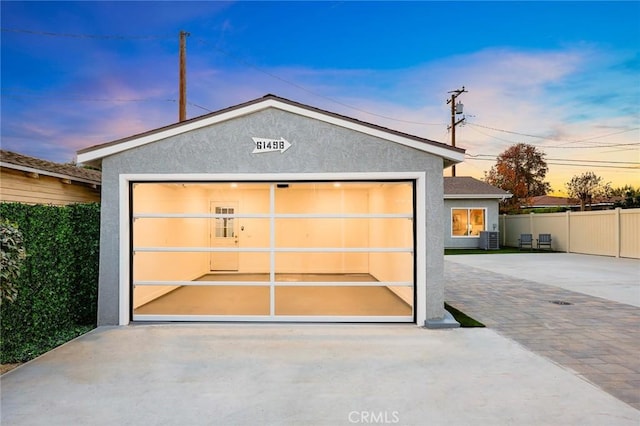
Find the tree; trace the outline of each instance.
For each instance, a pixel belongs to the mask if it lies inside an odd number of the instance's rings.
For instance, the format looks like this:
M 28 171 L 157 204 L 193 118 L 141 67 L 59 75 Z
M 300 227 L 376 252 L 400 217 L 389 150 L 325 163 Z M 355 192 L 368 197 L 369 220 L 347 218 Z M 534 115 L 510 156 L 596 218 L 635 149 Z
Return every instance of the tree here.
M 533 146 L 523 143 L 519 143 L 508 148 L 497 157 L 497 163 L 491 168 L 489 172 L 485 172 L 485 182 L 509 192 L 513 195 L 506 203 L 506 210 L 517 209 L 524 199 L 535 196 L 544 195 L 551 190 L 550 184 L 544 181 L 548 170 L 547 164 L 544 158 L 545 154 L 539 151 Z
M 581 211 L 584 211 L 587 203 L 592 204 L 594 198 L 603 197 L 609 197 L 611 190 L 610 183 L 603 183 L 603 179 L 595 174 L 594 172 L 589 171 L 573 177 L 569 182 L 565 184 L 570 197 L 578 199 L 581 204 Z
M 626 185 L 622 187 L 613 188 L 611 191 L 611 196 L 620 197 L 621 199 L 615 201 L 614 204 L 615 207 L 619 207 L 624 209 L 631 208 L 636 208 L 640 207 L 640 187 L 636 188 L 630 185 Z

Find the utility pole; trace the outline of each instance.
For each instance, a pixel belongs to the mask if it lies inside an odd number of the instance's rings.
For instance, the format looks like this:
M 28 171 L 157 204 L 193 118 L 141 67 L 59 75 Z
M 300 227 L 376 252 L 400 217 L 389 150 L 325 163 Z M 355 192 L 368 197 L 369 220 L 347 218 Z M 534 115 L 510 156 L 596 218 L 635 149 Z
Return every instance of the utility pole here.
M 186 39 L 190 34 L 184 31 L 180 31 L 179 36 L 180 43 L 179 44 L 179 121 L 181 122 L 186 120 Z
M 455 141 L 456 143 L 456 126 L 464 122 L 465 118 L 464 116 L 460 119 L 456 121 L 456 115 L 461 115 L 463 112 L 463 105 L 461 102 L 455 103 L 456 98 L 463 93 L 467 92 L 464 86 L 460 89 L 448 92 L 451 93 L 451 98 L 447 100 L 447 104 L 451 104 L 451 125 L 447 128 L 451 130 L 451 143 L 452 147 L 456 146 Z M 452 176 L 455 177 L 456 173 L 455 164 L 452 167 Z

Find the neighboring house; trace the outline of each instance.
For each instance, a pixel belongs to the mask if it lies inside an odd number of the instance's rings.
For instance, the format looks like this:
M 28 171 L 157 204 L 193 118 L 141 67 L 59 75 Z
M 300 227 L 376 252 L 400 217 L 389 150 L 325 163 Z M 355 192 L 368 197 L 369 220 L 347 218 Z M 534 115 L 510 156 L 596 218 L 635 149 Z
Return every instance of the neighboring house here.
M 101 172 L 66 164 L 61 164 L 35 158 L 5 150 L 0 150 L 0 201 L 9 202 L 18 202 L 32 204 L 42 204 L 63 205 L 75 203 L 100 202 Z
M 511 194 L 503 190 L 471 177 L 444 177 L 444 194 L 445 220 L 444 232 L 445 248 L 479 248 L 480 232 L 485 231 L 498 231 L 499 219 L 499 201 L 510 198 Z
M 521 209 L 528 209 L 561 208 L 574 211 L 579 211 L 581 208 L 580 201 L 572 198 L 551 196 L 547 195 L 543 195 L 541 196 L 537 196 L 526 199 L 526 203 L 520 206 Z M 621 201 L 624 197 L 611 197 L 607 199 L 596 199 L 591 203 L 587 203 L 585 206 L 587 210 L 606 210 L 614 208 L 615 201 Z
M 580 203 L 575 200 L 565 197 L 559 197 L 547 195 L 543 195 L 541 196 L 536 196 L 524 199 L 523 198 L 524 203 L 519 207 L 522 209 L 560 208 L 573 209 L 580 209 Z
M 101 166 L 103 182 L 98 315 L 98 325 L 127 324 L 131 321 L 407 322 L 435 328 L 457 326 L 444 309 L 444 264 L 442 230 L 444 226 L 443 169 L 464 160 L 464 150 L 274 96 L 268 96 L 152 131 L 78 151 L 78 162 Z

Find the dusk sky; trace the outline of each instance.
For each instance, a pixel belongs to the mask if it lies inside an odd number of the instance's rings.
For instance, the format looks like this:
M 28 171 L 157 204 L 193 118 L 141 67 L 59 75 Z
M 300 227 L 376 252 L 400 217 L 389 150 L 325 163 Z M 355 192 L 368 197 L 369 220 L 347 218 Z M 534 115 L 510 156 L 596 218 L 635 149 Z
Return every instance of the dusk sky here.
M 506 148 L 522 141 L 543 150 L 550 168 L 547 178 L 554 191 L 562 191 L 571 177 L 591 170 L 616 187 L 628 184 L 640 187 L 640 2 L 349 2 L 1 2 L 2 84 L 1 126 L 2 148 L 57 162 L 73 161 L 76 150 L 178 122 L 178 67 L 179 31 L 187 31 L 187 118 L 191 118 L 270 94 L 441 142 L 450 144 L 448 92 L 465 87 L 468 92 L 457 98 L 464 103 L 465 124 L 456 128 L 456 145 L 466 149 L 467 159 L 457 167 L 457 175 L 481 178 Z

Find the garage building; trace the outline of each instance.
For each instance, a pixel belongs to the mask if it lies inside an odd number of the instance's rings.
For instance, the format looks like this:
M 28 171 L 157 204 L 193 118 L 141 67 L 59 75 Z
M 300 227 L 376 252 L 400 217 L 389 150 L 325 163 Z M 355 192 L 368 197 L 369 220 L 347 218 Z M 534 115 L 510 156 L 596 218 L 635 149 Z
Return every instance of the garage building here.
M 443 250 L 443 168 L 463 161 L 463 150 L 270 95 L 249 102 L 152 131 L 78 151 L 78 162 L 99 165 L 102 170 L 102 208 L 98 324 L 127 324 L 132 321 L 407 322 L 439 328 L 449 324 L 444 305 Z

